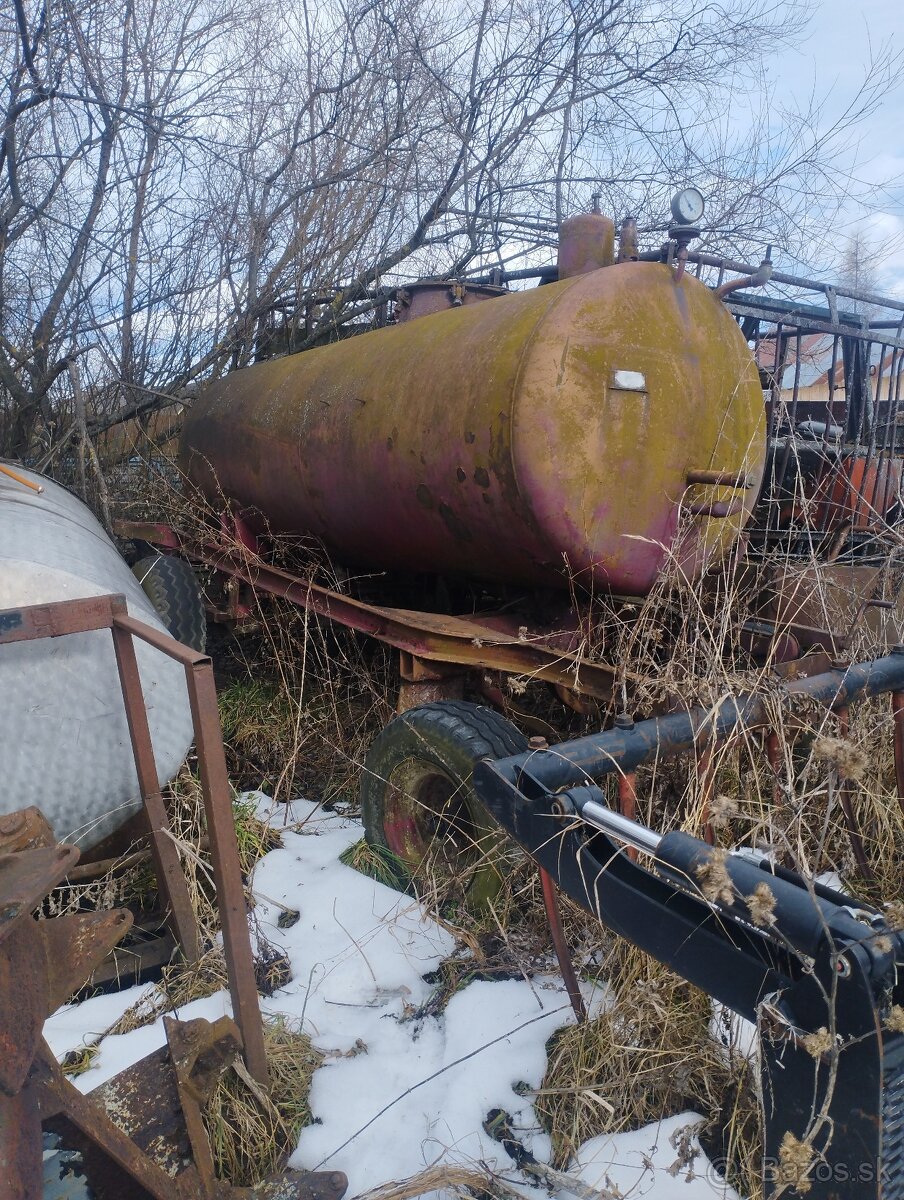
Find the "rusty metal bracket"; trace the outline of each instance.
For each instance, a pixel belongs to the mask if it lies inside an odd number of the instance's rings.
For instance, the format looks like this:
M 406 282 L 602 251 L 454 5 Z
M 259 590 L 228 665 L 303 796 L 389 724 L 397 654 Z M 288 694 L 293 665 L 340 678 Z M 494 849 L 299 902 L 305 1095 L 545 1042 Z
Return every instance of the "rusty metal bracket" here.
M 191 561 L 205 564 L 260 591 L 284 597 L 306 609 L 382 641 L 421 660 L 467 668 L 498 670 L 566 686 L 602 700 L 610 698 L 616 673 L 614 667 L 580 656 L 540 637 L 526 640 L 484 622 L 478 617 L 468 618 L 367 604 L 267 564 L 250 550 L 194 541 L 164 525 L 118 521 L 116 528 L 120 536 L 141 540 L 182 553 Z
M 124 910 L 77 914 L 37 921 L 32 914 L 48 891 L 61 881 L 79 858 L 78 848 L 53 844 L 0 855 L 0 1095 L 0 1194 L 7 1200 L 43 1200 L 42 1127 L 58 1135 L 64 1147 L 77 1152 L 94 1195 L 104 1200 L 340 1200 L 348 1184 L 342 1172 L 283 1172 L 252 1188 L 235 1188 L 218 1178 L 202 1114 L 221 1076 L 242 1049 L 242 1036 L 235 1021 L 225 1016 L 216 1022 L 164 1020 L 168 1044 L 84 1096 L 66 1077 L 41 1034 L 45 1018 L 84 982 L 131 926 L 131 914 Z M 29 812 L 11 814 L 10 829 L 17 831 L 42 824 Z

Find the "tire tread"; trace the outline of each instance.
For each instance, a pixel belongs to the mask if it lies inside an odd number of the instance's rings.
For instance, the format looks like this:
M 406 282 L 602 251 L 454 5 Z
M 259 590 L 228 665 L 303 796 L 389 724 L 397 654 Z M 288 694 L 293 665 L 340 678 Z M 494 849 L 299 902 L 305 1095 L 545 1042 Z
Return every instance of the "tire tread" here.
M 383 807 L 387 780 L 395 764 L 416 751 L 414 745 L 409 749 L 405 742 L 418 736 L 423 740 L 425 757 L 438 759 L 471 790 L 470 770 L 461 769 L 464 761 L 470 761 L 471 767 L 482 758 L 501 758 L 527 749 L 527 740 L 524 734 L 494 709 L 465 701 L 452 700 L 431 702 L 406 711 L 394 717 L 373 742 L 366 756 L 361 781 L 361 807 L 366 839 L 371 845 L 388 848 L 383 823 Z M 459 761 L 455 765 L 445 762 L 445 751 L 452 751 Z M 471 791 L 471 803 L 483 812 L 483 807 Z M 495 824 L 487 813 L 485 821 Z
M 167 555 L 151 555 L 140 560 L 133 566 L 132 570 L 170 634 L 177 640 L 200 652 L 206 648 L 206 618 L 196 578 L 192 567 L 182 559 Z

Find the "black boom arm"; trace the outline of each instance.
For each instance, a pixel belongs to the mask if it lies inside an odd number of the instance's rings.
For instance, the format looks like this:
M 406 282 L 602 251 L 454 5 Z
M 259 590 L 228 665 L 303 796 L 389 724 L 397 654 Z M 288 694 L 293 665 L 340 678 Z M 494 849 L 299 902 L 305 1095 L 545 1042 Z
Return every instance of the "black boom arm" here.
M 587 753 L 591 739 L 582 739 L 579 755 L 568 755 L 574 743 L 476 764 L 473 787 L 493 816 L 571 898 L 611 929 L 758 1026 L 765 1135 L 765 1194 L 795 1196 L 799 1157 L 789 1154 L 790 1136 L 808 1145 L 811 1161 L 804 1189 L 810 1200 L 897 1200 L 904 1197 L 904 1037 L 897 1027 L 904 1015 L 904 978 L 898 984 L 898 964 L 904 965 L 904 937 L 875 910 L 850 897 L 776 866 L 765 856 L 744 852 L 726 854 L 685 833 L 661 835 L 610 810 L 594 780 L 612 771 L 612 755 Z M 574 760 L 579 757 L 583 783 L 575 783 Z

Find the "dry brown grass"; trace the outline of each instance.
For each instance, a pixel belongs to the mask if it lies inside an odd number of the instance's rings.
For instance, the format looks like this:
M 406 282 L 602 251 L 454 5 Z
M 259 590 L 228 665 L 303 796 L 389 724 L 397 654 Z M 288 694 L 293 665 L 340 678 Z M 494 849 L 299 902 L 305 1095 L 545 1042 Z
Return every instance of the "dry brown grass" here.
M 236 1186 L 251 1186 L 281 1169 L 296 1146 L 300 1130 L 312 1120 L 308 1100 L 312 1076 L 323 1056 L 313 1048 L 307 1035 L 284 1020 L 276 1019 L 264 1023 L 264 1038 L 270 1077 L 270 1090 L 265 1094 L 241 1066 L 226 1070 L 204 1115 L 219 1175 Z
M 610 998 L 596 1017 L 584 1024 L 567 1027 L 551 1040 L 546 1074 L 536 1099 L 537 1113 L 552 1136 L 555 1164 L 565 1166 L 583 1142 L 600 1134 L 640 1128 L 667 1115 L 686 1110 L 696 1111 L 710 1121 L 709 1142 L 720 1147 L 720 1155 L 735 1163 L 735 1179 L 743 1194 L 754 1194 L 759 1168 L 759 1130 L 749 1063 L 736 1050 L 715 1040 L 712 1033 L 712 1006 L 707 996 L 626 942 L 613 939 L 599 973 L 608 983 Z
M 390 652 L 382 645 L 321 618 L 284 599 L 246 588 L 241 599 L 253 610 L 237 634 L 212 628 L 212 643 L 230 775 L 237 787 L 260 787 L 277 800 L 305 798 L 357 807 L 357 778 L 367 747 L 394 712 L 395 688 Z M 238 554 L 252 568 L 256 557 L 222 526 L 220 516 L 231 507 L 224 496 L 215 504 L 183 487 L 179 471 L 173 461 L 157 459 L 137 469 L 134 483 L 117 491 L 117 516 L 126 519 L 163 521 L 190 538 Z M 371 587 L 369 577 L 354 578 L 334 566 L 316 539 L 278 534 L 266 535 L 268 563 L 342 594 L 357 595 Z M 213 572 L 201 566 L 196 573 L 211 605 L 225 610 L 226 592 Z
M 618 664 L 626 681 L 617 705 L 642 717 L 661 707 L 712 706 L 731 693 L 755 692 L 765 698 L 778 742 L 778 771 L 773 773 L 765 753 L 764 730 L 740 735 L 713 749 L 708 767 L 691 755 L 652 764 L 638 771 L 638 810 L 641 821 L 663 831 L 679 827 L 700 834 L 707 796 L 718 846 L 769 846 L 785 864 L 810 876 L 833 871 L 852 894 L 884 903 L 899 895 L 904 881 L 904 819 L 896 795 L 892 746 L 893 725 L 887 696 L 853 707 L 847 731 L 824 708 L 804 701 L 790 701 L 771 667 L 754 665 L 738 634 L 744 622 L 757 614 L 757 587 L 741 564 L 731 564 L 702 589 L 674 569 L 624 623 L 603 605 L 594 652 Z M 601 1133 L 636 1127 L 687 1107 L 697 1110 L 709 1121 L 703 1143 L 731 1164 L 731 1180 L 744 1195 L 762 1196 L 759 1162 L 762 1131 L 750 1064 L 712 1040 L 709 999 L 625 943 L 616 943 L 601 966 L 614 994 L 612 1006 L 586 1026 L 566 1029 L 554 1042 L 537 1106 L 552 1134 L 556 1159 L 564 1163 L 582 1141 Z M 826 587 L 826 625 L 847 636 L 851 661 L 885 653 L 881 639 L 848 613 L 846 626 Z M 842 812 L 841 792 L 847 786 L 871 869 L 867 876 L 858 868 Z M 617 802 L 614 778 L 605 784 L 613 807 Z M 887 639 L 900 640 L 888 617 Z M 782 569 L 779 559 L 760 568 Z

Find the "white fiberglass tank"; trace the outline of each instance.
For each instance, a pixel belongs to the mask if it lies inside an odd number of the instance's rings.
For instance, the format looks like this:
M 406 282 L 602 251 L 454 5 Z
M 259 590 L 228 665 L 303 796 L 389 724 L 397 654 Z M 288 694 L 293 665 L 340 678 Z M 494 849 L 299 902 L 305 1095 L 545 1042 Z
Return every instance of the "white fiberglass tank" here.
M 0 815 L 34 804 L 42 810 L 59 840 L 89 848 L 111 833 L 140 807 L 141 801 L 110 630 L 102 630 L 0 646 Z M 125 594 L 130 615 L 163 632 L 167 631 L 141 587 L 96 518 L 79 499 L 59 485 L 17 466 L 17 473 L 44 487 L 41 495 L 0 472 L 0 610 L 108 594 Z M 183 666 L 136 638 L 134 642 L 161 786 L 177 773 L 194 736 Z

